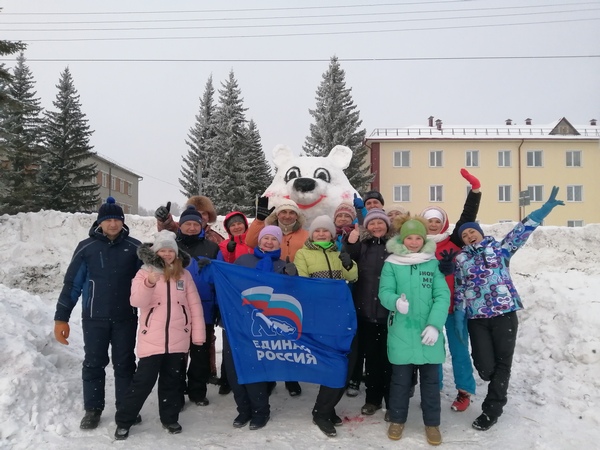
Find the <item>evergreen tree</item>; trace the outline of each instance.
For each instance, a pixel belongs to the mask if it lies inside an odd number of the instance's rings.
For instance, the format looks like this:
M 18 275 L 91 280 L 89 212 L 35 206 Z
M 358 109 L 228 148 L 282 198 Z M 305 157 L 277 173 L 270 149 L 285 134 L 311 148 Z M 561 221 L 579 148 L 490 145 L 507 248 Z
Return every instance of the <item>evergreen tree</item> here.
M 57 96 L 53 104 L 57 111 L 45 111 L 45 152 L 41 175 L 42 183 L 46 188 L 44 198 L 44 208 L 67 212 L 83 211 L 88 212 L 95 210 L 99 202 L 98 192 L 98 186 L 94 181 L 97 174 L 96 165 L 90 161 L 90 157 L 94 155 L 93 148 L 90 144 L 91 131 L 86 116 L 81 110 L 80 97 L 74 85 L 72 76 L 67 66 L 60 76 Z
M 258 196 L 262 195 L 272 181 L 271 169 L 264 153 L 262 147 L 260 134 L 256 126 L 255 122 L 251 119 L 248 125 L 247 132 L 247 138 L 248 145 L 246 149 L 247 195 L 246 200 L 250 202 L 248 205 L 250 214 L 254 214 L 254 199 Z
M 40 204 L 40 196 L 43 190 L 38 181 L 41 152 L 41 111 L 40 100 L 36 96 L 33 78 L 22 52 L 17 59 L 17 64 L 14 69 L 13 78 L 8 87 L 8 94 L 19 103 L 18 107 L 11 108 L 3 115 L 3 128 L 7 131 L 4 141 L 5 148 L 4 156 L 7 162 L 3 167 L 2 174 L 4 188 L 0 194 L 0 213 L 15 214 L 19 212 L 38 211 Z
M 246 172 L 248 168 L 244 164 L 247 160 L 244 155 L 248 145 L 245 114 L 246 108 L 243 107 L 243 99 L 233 72 L 231 70 L 228 80 L 222 83 L 222 87 L 219 91 L 219 103 L 215 111 L 216 125 L 216 134 L 213 149 L 213 156 L 209 170 L 208 183 L 214 191 L 212 199 L 218 214 L 225 214 L 236 209 L 246 214 L 251 212 L 252 201 L 249 197 L 246 181 L 247 177 Z
M 346 145 L 354 152 L 349 166 L 345 172 L 351 184 L 359 191 L 365 190 L 374 177 L 370 172 L 370 166 L 366 165 L 367 149 L 363 144 L 366 133 L 365 129 L 359 129 L 362 123 L 359 117 L 359 112 L 354 104 L 351 94 L 351 88 L 346 88 L 345 73 L 341 68 L 337 56 L 332 56 L 328 69 L 322 76 L 323 80 L 317 90 L 316 95 L 317 104 L 315 110 L 308 110 L 316 123 L 310 125 L 310 134 L 306 139 L 303 148 L 304 153 L 309 156 L 327 156 L 332 148 L 338 145 Z
M 215 127 L 215 113 L 213 80 L 211 75 L 206 84 L 204 93 L 200 101 L 200 107 L 198 115 L 195 116 L 196 121 L 194 125 L 190 130 L 186 142 L 189 148 L 187 155 L 183 157 L 183 162 L 181 172 L 182 178 L 179 178 L 179 182 L 183 189 L 180 192 L 187 197 L 198 195 L 214 196 L 214 190 L 208 182 L 210 171 L 212 167 L 213 152 L 214 139 L 216 134 Z M 199 186 L 198 173 L 198 164 L 201 168 L 202 186 Z

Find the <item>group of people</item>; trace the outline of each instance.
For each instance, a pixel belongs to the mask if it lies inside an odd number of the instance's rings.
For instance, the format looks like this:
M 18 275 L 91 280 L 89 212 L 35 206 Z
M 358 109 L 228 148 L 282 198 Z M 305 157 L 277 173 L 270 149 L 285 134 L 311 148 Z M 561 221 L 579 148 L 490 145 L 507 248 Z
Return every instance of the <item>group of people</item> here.
M 187 395 L 193 404 L 208 406 L 207 384 L 216 371 L 214 324 L 220 323 L 215 289 L 202 270 L 214 259 L 259 270 L 285 275 L 346 280 L 351 290 L 357 316 L 357 332 L 348 355 L 347 385 L 344 389 L 321 385 L 312 412 L 313 422 L 327 437 L 337 436 L 336 427 L 344 423 L 334 409 L 344 394 L 356 396 L 364 377 L 366 389 L 361 414 L 373 415 L 385 405 L 389 439 L 402 438 L 410 399 L 419 383 L 426 438 L 431 445 L 441 445 L 440 419 L 441 413 L 442 365 L 445 361 L 445 327 L 457 393 L 451 409 L 465 412 L 476 387 L 471 358 L 482 380 L 489 382 L 481 414 L 471 426 L 485 431 L 496 423 L 505 406 L 518 325 L 516 311 L 523 307 L 509 273 L 509 260 L 555 206 L 564 204 L 555 198 L 559 188 L 553 188 L 549 201 L 516 225 L 501 241 L 485 235 L 476 220 L 481 197 L 479 180 L 464 169 L 460 173 L 472 185 L 463 210 L 451 234 L 446 211 L 433 205 L 414 216 L 400 206 L 386 210 L 382 194 L 372 190 L 350 203 L 341 203 L 331 217 L 324 215 L 307 224 L 299 207 L 290 199 L 269 208 L 269 198 L 259 198 L 255 219 L 250 224 L 243 213 L 232 211 L 223 220 L 230 239 L 225 239 L 207 225 L 217 219 L 210 199 L 201 196 L 191 197 L 177 224 L 166 205 L 155 211 L 159 231 L 153 244 L 143 244 L 129 236 L 122 209 L 109 197 L 100 209 L 87 239 L 79 243 L 66 273 L 55 316 L 55 339 L 68 345 L 70 313 L 81 295 L 85 358 L 82 372 L 85 414 L 80 425 L 82 429 L 97 428 L 103 410 L 105 373 L 110 345 L 115 377 L 117 440 L 127 439 L 131 427 L 142 421 L 139 412 L 158 379 L 159 414 L 162 425 L 171 433 L 182 432 L 178 420 Z M 227 333 L 224 329 L 221 387 L 232 391 L 238 412 L 232 427 L 263 428 L 270 419 L 269 397 L 275 382 L 239 384 Z M 302 395 L 299 382 L 285 381 L 290 396 Z

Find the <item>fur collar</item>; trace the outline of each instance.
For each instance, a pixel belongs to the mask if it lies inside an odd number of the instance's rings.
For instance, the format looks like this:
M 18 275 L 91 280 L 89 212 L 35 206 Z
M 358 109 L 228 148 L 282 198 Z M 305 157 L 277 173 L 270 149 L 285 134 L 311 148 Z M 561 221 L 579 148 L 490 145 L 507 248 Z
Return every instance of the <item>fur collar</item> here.
M 137 254 L 141 261 L 146 265 L 154 267 L 160 269 L 164 269 L 164 261 L 155 252 L 151 250 L 153 243 L 142 243 L 137 250 Z M 183 267 L 187 267 L 190 262 L 190 256 L 185 252 L 179 249 L 177 257 L 182 260 Z

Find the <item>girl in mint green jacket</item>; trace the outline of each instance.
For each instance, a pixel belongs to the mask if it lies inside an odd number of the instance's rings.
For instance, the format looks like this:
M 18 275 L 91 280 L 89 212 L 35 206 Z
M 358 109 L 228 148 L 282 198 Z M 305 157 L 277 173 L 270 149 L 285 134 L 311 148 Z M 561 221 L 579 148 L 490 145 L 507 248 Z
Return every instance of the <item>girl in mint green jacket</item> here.
M 390 424 L 387 437 L 395 440 L 400 439 L 407 419 L 413 370 L 418 370 L 420 374 L 421 405 L 427 440 L 432 445 L 441 444 L 440 421 L 439 365 L 445 361 L 445 345 L 442 330 L 446 320 L 450 303 L 450 292 L 444 276 L 439 270 L 439 263 L 435 256 L 436 243 L 427 239 L 427 229 L 425 219 L 403 217 L 395 220 L 396 227 L 400 226 L 399 234 L 388 241 L 386 248 L 391 254 L 384 264 L 380 280 L 379 297 L 382 305 L 390 311 L 388 322 L 388 357 L 392 365 L 392 376 L 390 389 L 389 412 Z

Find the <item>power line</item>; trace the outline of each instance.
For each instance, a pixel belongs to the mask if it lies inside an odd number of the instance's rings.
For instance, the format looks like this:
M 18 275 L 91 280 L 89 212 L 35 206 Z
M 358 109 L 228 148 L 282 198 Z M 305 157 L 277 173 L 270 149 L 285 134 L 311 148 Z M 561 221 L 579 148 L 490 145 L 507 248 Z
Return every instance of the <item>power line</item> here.
M 473 28 L 485 28 L 509 26 L 540 25 L 547 24 L 568 23 L 600 20 L 600 16 L 591 18 L 569 19 L 561 19 L 546 21 L 513 23 L 461 25 L 450 26 L 392 29 L 358 30 L 318 32 L 281 33 L 273 34 L 245 35 L 203 36 L 177 36 L 155 37 L 150 36 L 144 37 L 116 37 L 94 38 L 65 38 L 31 39 L 21 40 L 25 42 L 71 42 L 94 41 L 121 41 L 144 40 L 186 40 L 209 39 L 235 39 L 285 37 L 316 36 L 358 34 L 385 33 L 419 31 L 432 31 Z
M 390 23 L 415 22 L 436 21 L 442 20 L 485 19 L 489 19 L 509 17 L 518 17 L 553 14 L 577 13 L 582 12 L 599 11 L 600 7 L 586 9 L 575 11 L 570 10 L 548 11 L 521 13 L 513 13 L 490 15 L 477 15 L 469 16 L 424 18 L 373 20 L 367 21 L 363 20 L 359 21 L 333 22 L 311 23 L 281 24 L 270 24 L 262 25 L 258 24 L 242 25 L 191 26 L 175 27 L 141 27 L 119 28 L 79 28 L 57 29 L 0 29 L 3 32 L 11 31 L 22 32 L 65 32 L 88 31 L 128 31 L 151 30 L 174 30 L 225 29 L 270 28 L 279 27 L 313 27 L 339 25 L 360 25 Z M 449 12 L 447 11 L 436 11 L 436 13 Z
M 190 59 L 170 59 L 166 58 L 148 59 L 91 58 L 90 58 L 27 58 L 27 62 L 170 62 L 204 62 L 219 63 L 223 62 L 228 63 L 288 63 L 329 62 L 329 59 L 315 58 L 293 59 Z M 376 62 L 399 61 L 450 61 L 471 60 L 475 61 L 482 60 L 529 60 L 552 59 L 569 59 L 600 58 L 600 54 L 593 54 L 585 55 L 541 55 L 519 56 L 514 55 L 502 56 L 471 56 L 449 57 L 407 57 L 367 58 L 337 58 L 341 62 Z M 0 59 L 0 61 L 16 61 L 16 59 L 11 60 L 7 59 Z
M 146 14 L 169 14 L 173 13 L 182 14 L 196 13 L 235 12 L 252 12 L 275 11 L 298 10 L 340 9 L 354 8 L 390 6 L 407 6 L 429 4 L 433 4 L 464 3 L 474 1 L 472 0 L 446 0 L 442 1 L 426 1 L 404 2 L 373 4 L 347 5 L 317 6 L 293 7 L 261 8 L 222 9 L 218 10 L 187 10 L 171 11 L 167 10 L 159 11 L 134 11 L 112 12 L 70 12 L 16 13 L 3 13 L 3 15 L 14 15 L 18 16 L 23 15 L 114 15 Z
M 184 22 L 208 22 L 221 21 L 276 20 L 285 19 L 289 20 L 337 17 L 376 16 L 386 15 L 387 16 L 400 14 L 405 15 L 440 13 L 470 12 L 483 11 L 534 9 L 563 6 L 590 5 L 598 5 L 598 2 L 578 2 L 580 3 L 535 5 L 527 6 L 511 6 L 495 7 L 434 10 L 378 12 L 367 12 L 340 14 L 329 14 L 290 16 L 250 17 L 235 17 L 213 18 L 158 19 L 122 20 L 82 21 L 28 22 L 12 22 L 5 25 L 82 25 L 111 24 L 134 23 L 161 23 Z M 53 31 L 56 29 L 38 29 L 33 31 Z M 578 12 L 587 10 L 570 10 L 561 12 Z M 18 30 L 21 31 L 29 31 L 31 30 Z

